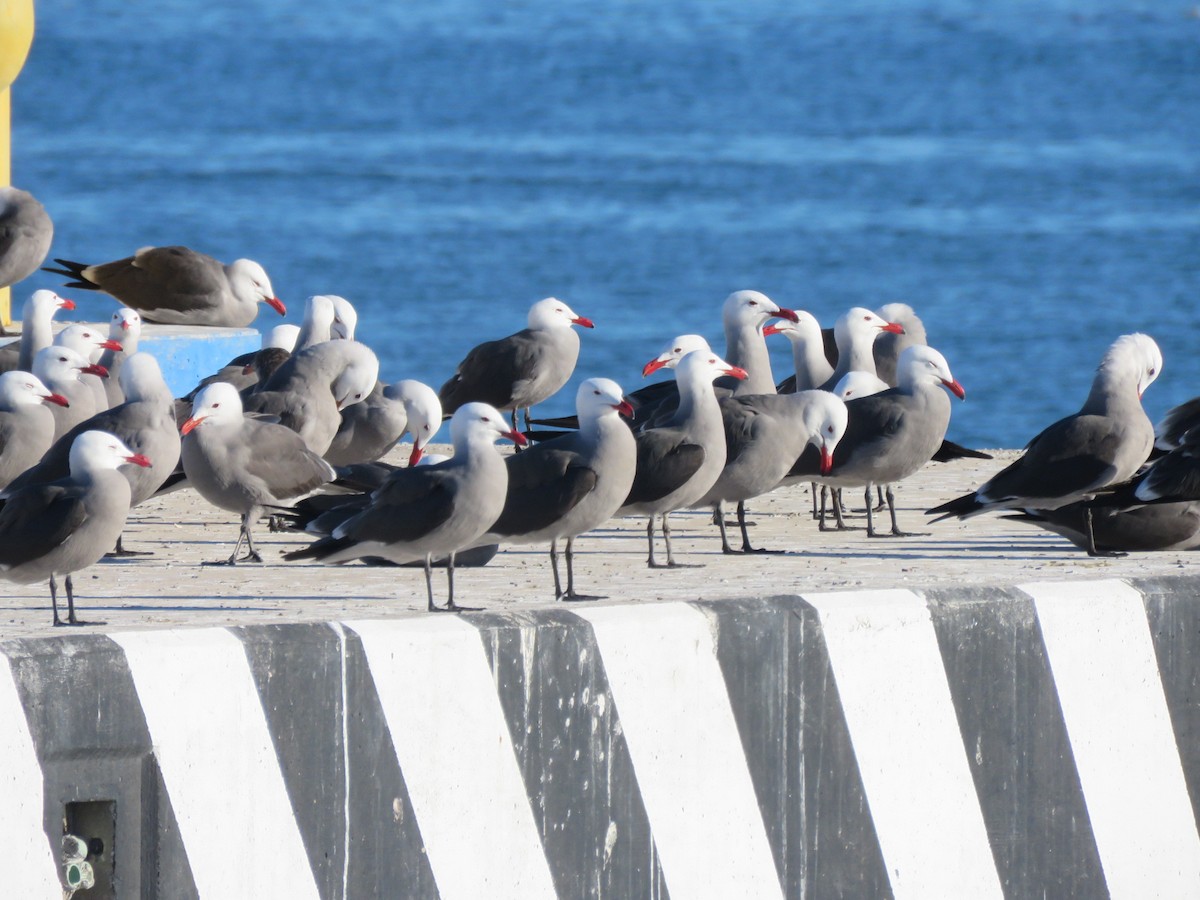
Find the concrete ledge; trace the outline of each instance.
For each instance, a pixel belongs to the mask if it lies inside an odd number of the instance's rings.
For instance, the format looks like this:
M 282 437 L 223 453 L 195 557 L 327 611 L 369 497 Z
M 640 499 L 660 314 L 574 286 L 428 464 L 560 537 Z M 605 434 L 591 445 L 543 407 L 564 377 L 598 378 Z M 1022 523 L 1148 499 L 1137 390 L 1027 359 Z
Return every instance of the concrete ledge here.
M 709 602 L 675 602 L 298 624 L 72 635 L 0 641 L 0 736 L 8 859 L 3 884 L 13 897 L 59 897 L 55 861 L 66 802 L 115 800 L 115 897 L 864 897 L 1199 896 L 1200 848 L 1196 820 L 1200 754 L 1196 640 L 1200 623 L 1200 577 L 1156 579 L 1049 582 L 961 589 L 844 591 Z
M 175 396 L 184 396 L 203 378 L 218 370 L 236 356 L 259 349 L 261 342 L 261 334 L 253 328 L 225 328 L 145 324 L 138 348 L 153 353 L 160 364 L 164 377 Z M 103 333 L 107 333 L 108 323 L 91 323 Z M 55 322 L 55 331 L 68 324 L 72 322 Z M 0 341 L 0 346 L 12 341 Z

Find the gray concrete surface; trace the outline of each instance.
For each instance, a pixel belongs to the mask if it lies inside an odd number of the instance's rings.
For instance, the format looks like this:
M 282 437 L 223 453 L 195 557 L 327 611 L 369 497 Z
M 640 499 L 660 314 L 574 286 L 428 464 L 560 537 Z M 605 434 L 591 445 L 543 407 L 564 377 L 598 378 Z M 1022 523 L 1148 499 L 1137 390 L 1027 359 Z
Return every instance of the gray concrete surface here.
M 928 524 L 923 510 L 974 487 L 1017 454 L 1000 450 L 996 460 L 931 464 L 897 489 L 901 528 L 929 532 L 928 536 L 868 540 L 863 531 L 820 533 L 811 519 L 808 488 L 784 489 L 749 505 L 755 545 L 788 552 L 782 555 L 723 556 L 709 514 L 697 511 L 674 516 L 674 545 L 677 559 L 699 567 L 650 571 L 645 565 L 645 520 L 621 519 L 577 540 L 576 573 L 580 592 L 606 595 L 605 604 L 669 600 L 719 600 L 866 588 L 939 588 L 1067 579 L 1146 577 L 1187 574 L 1192 557 L 1186 553 L 1134 554 L 1122 559 L 1091 559 L 1058 536 L 987 514 L 968 521 Z M 233 626 L 322 621 L 352 618 L 425 615 L 425 580 L 420 569 L 286 563 L 280 554 L 309 540 L 304 535 L 256 529 L 256 541 L 267 562 L 229 567 L 204 564 L 228 557 L 237 534 L 236 518 L 210 506 L 189 489 L 146 503 L 131 514 L 124 546 L 151 554 L 130 559 L 103 561 L 74 577 L 80 617 L 105 623 L 105 630 L 193 626 Z M 554 605 L 547 549 L 521 546 L 505 549 L 485 568 L 459 569 L 456 579 L 457 601 L 498 613 Z M 0 583 L 0 634 L 26 637 L 51 633 L 48 586 Z M 439 600 L 444 599 L 445 575 L 434 573 Z M 864 526 L 861 510 L 849 523 Z M 861 497 L 852 497 L 851 508 L 861 507 Z M 402 446 L 394 458 L 407 457 Z

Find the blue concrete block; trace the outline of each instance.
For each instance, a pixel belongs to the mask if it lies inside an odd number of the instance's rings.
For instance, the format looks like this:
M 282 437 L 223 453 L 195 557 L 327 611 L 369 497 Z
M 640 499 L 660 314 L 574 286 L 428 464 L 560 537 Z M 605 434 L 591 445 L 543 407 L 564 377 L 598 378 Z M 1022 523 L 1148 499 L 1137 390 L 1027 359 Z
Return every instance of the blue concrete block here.
M 204 377 L 218 370 L 236 356 L 259 349 L 261 342 L 261 334 L 254 328 L 226 328 L 190 326 L 154 325 L 146 324 L 143 329 L 138 349 L 153 353 L 162 369 L 165 380 L 175 396 L 184 396 Z

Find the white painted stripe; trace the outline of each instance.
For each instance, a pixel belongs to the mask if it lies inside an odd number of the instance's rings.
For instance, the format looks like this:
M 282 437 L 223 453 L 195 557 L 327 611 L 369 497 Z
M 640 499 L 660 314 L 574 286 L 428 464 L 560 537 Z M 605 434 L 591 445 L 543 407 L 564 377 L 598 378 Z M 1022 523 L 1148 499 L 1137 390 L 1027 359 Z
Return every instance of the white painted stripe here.
M 1033 598 L 1109 892 L 1113 898 L 1200 897 L 1200 842 L 1161 681 L 1143 599 L 1133 587 L 1118 581 L 1022 584 L 1021 588 Z
M 110 634 L 125 652 L 200 898 L 318 898 L 318 893 L 244 648 L 235 636 L 222 628 L 179 631 L 148 631 Z
M 983 898 L 1003 896 L 929 611 L 923 598 L 904 589 L 802 595 L 817 610 L 876 833 L 897 900 L 908 898 Z
M 716 652 L 710 620 L 701 610 L 681 602 L 643 607 L 613 606 L 574 611 L 593 626 L 621 728 L 626 738 L 671 900 L 782 897 L 782 890 Z
M 418 619 L 343 622 L 360 636 L 441 900 L 556 898 L 554 885 L 494 681 L 478 630 L 455 616 L 434 616 Z
M 3 849 L 3 872 L 0 876 L 5 896 L 28 898 L 61 898 L 62 890 L 56 869 L 56 861 L 43 825 L 43 776 L 10 664 L 0 664 L 0 800 L 0 845 Z

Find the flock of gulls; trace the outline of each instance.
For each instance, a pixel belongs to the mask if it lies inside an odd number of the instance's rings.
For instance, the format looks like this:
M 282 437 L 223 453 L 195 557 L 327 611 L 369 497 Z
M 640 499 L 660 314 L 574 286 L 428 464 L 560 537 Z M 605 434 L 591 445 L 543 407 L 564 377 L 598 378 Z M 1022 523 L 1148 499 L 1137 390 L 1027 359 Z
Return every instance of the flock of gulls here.
M 782 308 L 757 290 L 735 291 L 720 308 L 726 344 L 720 356 L 697 334 L 678 335 L 644 366 L 643 377 L 665 368 L 675 376 L 628 393 L 611 378 L 589 378 L 578 386 L 575 417 L 531 420 L 529 411 L 568 384 L 580 355 L 580 332 L 594 323 L 552 296 L 531 305 L 524 329 L 471 349 L 439 391 L 413 380 L 383 384 L 376 355 L 355 337 L 357 313 L 343 297 L 310 296 L 302 326 L 280 325 L 266 333 L 262 350 L 233 360 L 180 399 L 171 395 L 155 357 L 137 347 L 143 322 L 246 327 L 264 304 L 285 315 L 262 266 L 245 259 L 228 265 L 184 247 L 145 247 L 130 257 L 100 265 L 54 260 L 69 287 L 106 292 L 121 303 L 104 334 L 89 324 L 52 328 L 54 314 L 75 304 L 45 289 L 24 301 L 21 339 L 0 349 L 0 575 L 19 584 L 48 580 L 55 624 L 77 624 L 71 575 L 110 553 L 127 553 L 120 540 L 130 508 L 166 491 L 188 489 L 241 519 L 237 542 L 225 564 L 260 561 L 252 529 L 267 514 L 274 526 L 305 530 L 317 538 L 285 559 L 424 566 L 429 611 L 464 611 L 454 600 L 454 566 L 486 564 L 500 544 L 549 544 L 556 600 L 594 599 L 576 590 L 572 560 L 574 539 L 618 516 L 645 519 L 649 567 L 676 567 L 668 518 L 678 509 L 710 508 L 725 553 L 772 552 L 750 545 L 745 505 L 763 494 L 797 483 L 813 484 L 814 512 L 823 530 L 845 528 L 841 495 L 846 488 L 863 492 L 871 537 L 901 537 L 893 489 L 932 460 L 990 456 L 947 441 L 953 396 L 966 397 L 943 355 L 928 344 L 922 322 L 908 305 L 849 309 L 829 331 L 807 312 Z M 1200 398 L 1171 411 L 1156 430 L 1141 406 L 1142 393 L 1162 370 L 1161 353 L 1151 337 L 1131 333 L 1117 338 L 1102 358 L 1084 406 L 1032 438 L 1023 455 L 972 492 L 928 511 L 942 519 L 998 511 L 1064 535 L 1091 555 L 1200 545 Z M 14 285 L 41 267 L 49 252 L 53 226 L 38 200 L 12 187 L 0 189 L 0 286 Z M 776 334 L 791 342 L 796 372 L 776 385 L 765 342 Z M 424 451 L 447 417 L 453 455 L 444 459 Z M 403 467 L 379 461 L 407 434 L 414 448 Z M 449 593 L 443 606 L 434 601 L 433 566 L 447 568 Z M 735 510 L 742 546 L 729 543 L 725 510 Z M 875 527 L 876 493 L 890 513 L 890 528 Z M 65 576 L 67 616 L 58 614 L 58 576 Z M 565 544 L 565 580 L 560 578 L 559 543 Z M 517 445 L 511 454 L 497 452 L 501 439 Z M 665 562 L 656 555 L 656 528 L 661 533 Z

